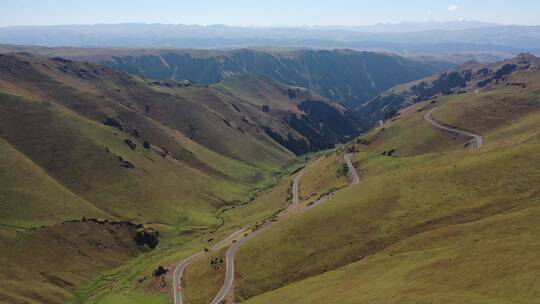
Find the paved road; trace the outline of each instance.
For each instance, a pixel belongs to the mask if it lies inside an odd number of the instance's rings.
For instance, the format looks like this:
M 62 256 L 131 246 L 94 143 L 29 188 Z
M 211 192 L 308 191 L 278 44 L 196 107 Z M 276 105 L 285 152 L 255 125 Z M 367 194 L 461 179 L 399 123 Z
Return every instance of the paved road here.
M 360 180 L 356 170 L 353 163 L 351 159 L 352 155 L 351 153 L 348 153 L 344 155 L 344 158 L 347 164 L 352 181 L 351 180 L 351 185 L 355 185 L 359 183 Z
M 238 235 L 246 230 L 245 228 L 242 228 L 232 234 L 226 238 L 215 244 L 211 249 L 213 250 L 217 250 L 230 241 Z
M 198 256 L 204 253 L 204 251 L 201 251 L 185 259 L 178 264 L 175 268 L 173 274 L 173 284 L 174 304 L 183 304 L 181 285 L 181 280 L 184 270 L 188 266 L 190 262 Z M 230 241 L 235 237 L 241 233 L 245 231 L 245 229 L 240 229 L 235 232 L 226 238 L 215 244 L 211 249 L 213 250 L 217 250 Z
M 433 111 L 436 109 L 431 109 L 429 112 L 424 115 L 424 119 L 432 125 L 437 128 L 454 133 L 472 137 L 472 141 L 476 142 L 475 143 L 475 147 L 481 147 L 483 144 L 483 137 L 477 134 L 458 129 L 454 127 L 448 126 L 432 118 Z
M 292 206 L 288 208 L 290 208 L 294 207 L 298 205 L 300 201 L 299 192 L 299 184 L 301 179 L 305 173 L 305 171 L 301 170 L 296 176 L 293 182 L 293 190 L 292 188 L 293 194 L 293 199 Z
M 181 278 L 185 269 L 189 264 L 192 260 L 203 253 L 203 251 L 200 252 L 195 254 L 185 259 L 178 264 L 175 268 L 173 274 L 173 283 L 174 303 L 177 304 L 181 304 L 183 303 L 180 284 Z
M 226 260 L 226 275 L 225 280 L 222 287 L 218 293 L 210 303 L 213 304 L 218 304 L 222 303 L 222 302 L 232 289 L 233 284 L 234 280 L 234 274 L 235 272 L 234 267 L 235 263 L 234 260 L 238 249 L 242 244 L 251 239 L 255 237 L 263 232 L 271 226 L 272 226 L 273 222 L 270 222 L 261 227 L 256 231 L 251 233 L 247 236 L 232 244 L 227 251 Z

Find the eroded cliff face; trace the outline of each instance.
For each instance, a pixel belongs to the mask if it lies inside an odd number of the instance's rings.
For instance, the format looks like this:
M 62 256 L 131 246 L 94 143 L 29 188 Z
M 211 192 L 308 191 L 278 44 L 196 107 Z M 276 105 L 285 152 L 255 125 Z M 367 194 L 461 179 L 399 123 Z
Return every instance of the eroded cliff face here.
M 440 71 L 438 67 L 392 55 L 344 50 L 325 51 L 301 50 L 280 52 L 276 51 L 270 52 L 243 49 L 232 51 L 216 51 L 209 54 L 200 55 L 195 51 L 177 51 L 163 52 L 123 55 L 119 54 L 100 60 L 103 64 L 129 72 L 163 80 L 189 80 L 203 84 L 212 84 L 231 77 L 248 73 L 260 74 L 289 85 L 304 87 L 330 99 L 338 101 L 349 107 L 355 107 L 397 84 L 404 83 L 425 77 Z

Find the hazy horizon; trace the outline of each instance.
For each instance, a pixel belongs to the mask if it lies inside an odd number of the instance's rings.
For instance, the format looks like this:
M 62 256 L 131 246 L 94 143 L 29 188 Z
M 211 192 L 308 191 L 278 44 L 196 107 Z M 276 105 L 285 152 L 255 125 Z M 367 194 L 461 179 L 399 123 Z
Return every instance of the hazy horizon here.
M 540 24 L 537 14 L 540 9 L 540 3 L 532 0 L 515 0 L 510 6 L 506 0 L 478 0 L 473 3 L 463 0 L 443 1 L 416 0 L 405 2 L 399 1 L 385 1 L 378 3 L 367 1 L 337 0 L 330 3 L 320 0 L 309 1 L 305 0 L 289 1 L 286 6 L 276 1 L 266 1 L 258 4 L 245 0 L 234 0 L 226 2 L 211 0 L 190 3 L 168 0 L 155 1 L 151 2 L 138 0 L 120 0 L 114 1 L 96 0 L 91 2 L 59 0 L 47 1 L 28 0 L 14 1 L 0 0 L 0 27 L 23 26 L 118 24 L 127 23 L 135 23 L 181 25 L 221 25 L 247 27 L 322 27 L 329 26 L 346 27 L 409 23 L 467 21 L 532 26 Z
M 295 25 L 279 24 L 267 25 L 245 24 L 229 24 L 217 23 L 209 24 L 187 23 L 172 23 L 150 22 L 125 22 L 109 23 L 105 22 L 97 23 L 69 23 L 47 24 L 40 24 L 8 25 L 0 26 L 0 28 L 31 27 L 50 27 L 73 26 L 88 26 L 111 25 L 131 25 L 129 24 L 176 26 L 188 26 L 211 27 L 215 27 L 219 26 L 235 28 L 246 28 L 261 29 L 268 28 L 315 29 L 324 29 L 328 28 L 345 29 L 350 28 L 350 29 L 366 27 L 366 28 L 378 26 L 416 25 L 438 25 L 466 23 L 475 23 L 487 25 L 500 26 L 516 26 L 535 27 L 540 26 L 540 24 L 531 24 L 505 23 L 490 22 L 477 20 L 461 20 L 457 19 L 455 20 L 437 21 L 433 20 L 421 21 L 382 22 L 376 23 L 351 25 L 337 24 L 311 24 Z
M 0 28 L 19 27 L 45 27 L 68 26 L 88 26 L 111 25 L 127 25 L 131 24 L 177 26 L 190 26 L 211 27 L 218 26 L 244 28 L 316 28 L 354 28 L 380 26 L 409 24 L 414 25 L 427 25 L 432 24 L 437 25 L 467 23 L 474 23 L 498 26 L 528 26 L 533 27 L 540 26 L 540 24 L 530 24 L 532 25 L 513 23 L 502 23 L 477 20 L 455 19 L 456 20 L 435 21 L 437 20 L 416 21 L 384 22 L 365 24 L 348 25 L 342 24 L 308 24 L 298 25 L 276 24 L 267 25 L 245 24 L 229 24 L 217 23 L 209 24 L 187 23 L 173 23 L 151 22 L 125 22 L 109 23 L 105 22 L 97 23 L 69 23 L 47 24 L 36 24 L 10 25 L 0 26 Z

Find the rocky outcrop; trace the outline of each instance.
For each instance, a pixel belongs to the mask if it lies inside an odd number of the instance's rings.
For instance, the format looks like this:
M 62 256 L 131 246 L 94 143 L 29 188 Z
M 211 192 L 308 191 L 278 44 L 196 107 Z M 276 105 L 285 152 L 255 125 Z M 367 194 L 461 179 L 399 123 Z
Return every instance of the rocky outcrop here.
M 132 236 L 132 240 L 136 243 L 137 247 L 141 249 L 146 248 L 154 249 L 159 243 L 159 231 L 155 230 L 151 228 L 144 227 L 144 225 L 127 221 L 113 221 L 105 219 L 89 218 L 84 218 L 81 220 L 73 220 L 63 222 L 65 223 L 88 223 L 99 224 L 97 225 L 116 227 L 114 226 L 130 229 Z M 42 227 L 39 229 L 43 229 L 47 227 Z

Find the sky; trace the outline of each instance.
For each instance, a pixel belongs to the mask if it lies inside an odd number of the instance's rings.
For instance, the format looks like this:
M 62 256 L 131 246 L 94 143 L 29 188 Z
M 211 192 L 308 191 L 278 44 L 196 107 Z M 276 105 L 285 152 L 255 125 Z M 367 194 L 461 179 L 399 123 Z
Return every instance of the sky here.
M 540 25 L 540 0 L 534 0 L 397 0 L 289 0 L 285 1 L 261 0 L 92 0 L 0 0 L 0 26 L 117 23 L 133 22 L 142 23 L 197 24 L 203 25 L 218 24 L 249 26 L 292 26 L 315 25 L 367 25 L 379 23 L 420 22 L 431 20 L 438 21 L 461 20 L 461 19 L 509 24 Z

